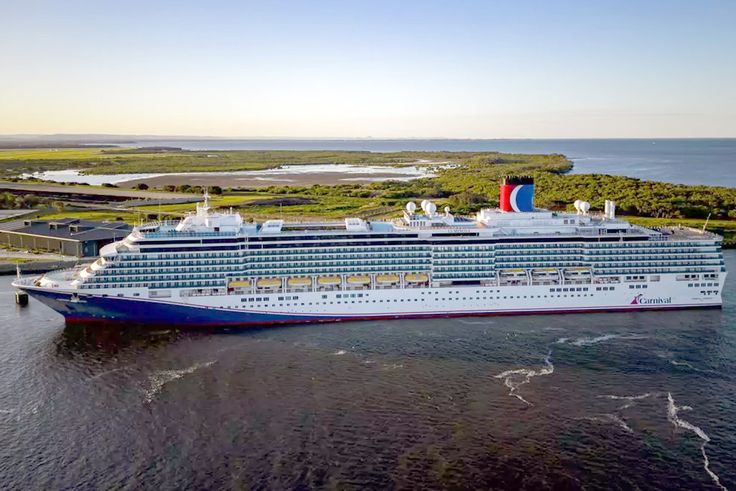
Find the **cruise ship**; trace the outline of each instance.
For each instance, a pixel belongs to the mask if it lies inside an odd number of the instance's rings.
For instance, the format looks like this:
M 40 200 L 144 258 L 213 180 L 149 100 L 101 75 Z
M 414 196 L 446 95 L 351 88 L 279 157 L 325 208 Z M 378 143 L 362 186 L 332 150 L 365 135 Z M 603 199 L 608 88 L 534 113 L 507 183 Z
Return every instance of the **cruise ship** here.
M 499 209 L 483 209 L 472 217 L 454 216 L 447 207 L 439 213 L 434 202 L 408 203 L 401 219 L 373 222 L 354 217 L 332 222 L 245 222 L 237 212 L 210 210 L 207 194 L 194 212 L 175 222 L 163 221 L 136 227 L 125 239 L 103 247 L 93 263 L 36 277 L 19 277 L 13 284 L 63 315 L 69 323 L 105 322 L 176 326 L 238 326 L 405 318 L 617 311 L 719 307 L 726 274 L 719 235 L 691 228 L 643 228 L 617 218 L 615 202 L 605 201 L 604 211 L 592 213 L 588 202 L 576 200 L 573 214 L 534 208 L 534 181 L 529 177 L 508 177 L 501 182 Z

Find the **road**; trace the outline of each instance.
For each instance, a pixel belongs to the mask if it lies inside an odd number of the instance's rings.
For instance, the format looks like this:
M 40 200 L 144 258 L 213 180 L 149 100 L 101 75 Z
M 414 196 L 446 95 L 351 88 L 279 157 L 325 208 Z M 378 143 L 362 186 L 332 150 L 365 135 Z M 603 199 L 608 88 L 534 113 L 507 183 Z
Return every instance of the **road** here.
M 0 250 L 0 262 L 3 262 L 9 259 L 26 259 L 42 261 L 70 261 L 78 259 L 74 256 L 67 256 L 58 254 L 42 253 L 37 254 L 23 251 Z

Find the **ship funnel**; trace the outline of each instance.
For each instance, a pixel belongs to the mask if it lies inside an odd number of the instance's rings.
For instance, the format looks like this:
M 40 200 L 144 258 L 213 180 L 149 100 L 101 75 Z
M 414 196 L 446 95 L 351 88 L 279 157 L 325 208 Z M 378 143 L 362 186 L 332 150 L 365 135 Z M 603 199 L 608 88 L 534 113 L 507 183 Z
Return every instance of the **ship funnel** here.
M 503 178 L 500 188 L 500 210 L 506 212 L 530 212 L 534 211 L 534 182 L 533 178 L 528 176 L 523 177 L 510 176 Z

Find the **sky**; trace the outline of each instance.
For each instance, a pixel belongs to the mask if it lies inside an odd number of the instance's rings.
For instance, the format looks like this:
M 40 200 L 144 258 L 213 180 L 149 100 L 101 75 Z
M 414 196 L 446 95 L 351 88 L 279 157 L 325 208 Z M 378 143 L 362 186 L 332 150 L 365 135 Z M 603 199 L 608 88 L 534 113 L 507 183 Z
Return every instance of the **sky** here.
M 247 137 L 504 138 L 687 137 L 736 137 L 736 1 L 625 0 L 487 1 L 382 0 L 226 1 L 0 0 L 0 134 L 94 133 Z

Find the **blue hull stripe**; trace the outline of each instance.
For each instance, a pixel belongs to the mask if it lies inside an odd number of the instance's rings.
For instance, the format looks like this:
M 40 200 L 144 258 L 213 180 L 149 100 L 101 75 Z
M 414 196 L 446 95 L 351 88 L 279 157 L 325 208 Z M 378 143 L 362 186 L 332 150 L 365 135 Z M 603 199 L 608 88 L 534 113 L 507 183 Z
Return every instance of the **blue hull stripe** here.
M 358 315 L 342 314 L 299 314 L 245 311 L 203 306 L 194 306 L 177 303 L 143 299 L 91 296 L 82 296 L 78 302 L 71 302 L 71 294 L 38 289 L 27 288 L 28 294 L 65 316 L 67 322 L 87 323 L 91 322 L 200 327 L 208 326 L 288 324 L 344 321 L 355 320 L 468 316 L 591 312 L 657 310 L 695 308 L 720 308 L 720 305 L 671 305 L 618 307 L 590 307 L 577 309 L 511 310 L 497 310 L 484 312 L 468 311 L 395 313 Z

